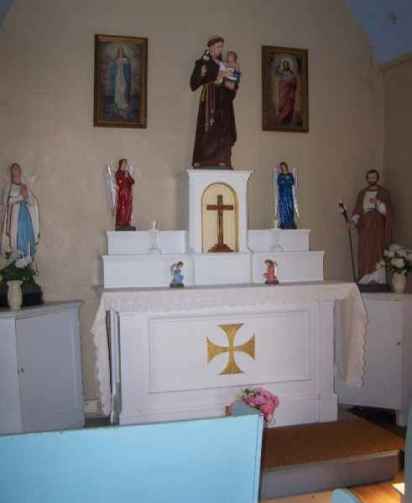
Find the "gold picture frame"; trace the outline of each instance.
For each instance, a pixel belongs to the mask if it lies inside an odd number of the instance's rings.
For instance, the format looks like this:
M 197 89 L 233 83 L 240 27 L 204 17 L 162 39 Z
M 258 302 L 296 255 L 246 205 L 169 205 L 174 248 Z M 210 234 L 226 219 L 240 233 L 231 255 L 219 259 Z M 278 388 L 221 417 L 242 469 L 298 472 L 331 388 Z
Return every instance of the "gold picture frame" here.
M 95 66 L 94 89 L 94 127 L 141 128 L 147 128 L 147 88 L 148 38 L 96 34 L 95 39 Z
M 308 80 L 308 51 L 304 49 L 289 48 L 285 47 L 262 46 L 262 129 L 266 131 L 293 132 L 309 132 L 309 103 Z

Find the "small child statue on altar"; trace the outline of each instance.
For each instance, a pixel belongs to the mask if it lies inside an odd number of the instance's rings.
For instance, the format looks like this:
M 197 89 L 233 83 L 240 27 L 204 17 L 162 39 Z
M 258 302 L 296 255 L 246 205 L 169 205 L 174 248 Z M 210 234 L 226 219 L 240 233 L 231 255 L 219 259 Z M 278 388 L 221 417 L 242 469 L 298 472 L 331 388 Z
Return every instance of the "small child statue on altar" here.
M 180 262 L 174 263 L 171 267 L 171 275 L 172 279 L 170 285 L 171 288 L 180 288 L 184 287 L 184 276 L 182 271 L 184 264 L 182 261 L 178 261 Z
M 270 259 L 266 259 L 265 262 L 266 267 L 266 271 L 263 276 L 264 276 L 265 280 L 265 284 L 270 285 L 278 285 L 279 281 L 277 277 L 277 273 L 278 265 L 277 263 Z

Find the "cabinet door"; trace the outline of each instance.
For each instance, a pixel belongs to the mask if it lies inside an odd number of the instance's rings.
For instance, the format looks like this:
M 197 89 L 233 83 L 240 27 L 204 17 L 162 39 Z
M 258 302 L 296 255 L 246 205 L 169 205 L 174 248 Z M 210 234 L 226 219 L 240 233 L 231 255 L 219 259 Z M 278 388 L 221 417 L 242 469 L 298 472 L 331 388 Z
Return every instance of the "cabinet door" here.
M 65 310 L 60 312 L 24 319 L 17 320 L 16 325 L 17 353 L 23 425 L 24 431 L 40 431 L 83 426 L 82 395 L 80 373 L 79 344 L 78 323 L 76 310 Z
M 22 433 L 22 428 L 20 404 L 19 383 L 18 376 L 16 372 L 17 368 L 15 333 L 15 322 L 14 318 L 4 319 L 0 319 L 0 435 L 12 433 Z
M 379 298 L 380 294 L 363 296 L 368 315 L 368 324 L 366 344 L 366 368 L 364 386 L 359 388 L 347 385 L 338 377 L 336 387 L 340 403 L 364 406 L 379 407 L 398 410 L 402 408 L 402 348 L 403 326 L 403 311 L 402 302 L 388 300 L 383 297 Z

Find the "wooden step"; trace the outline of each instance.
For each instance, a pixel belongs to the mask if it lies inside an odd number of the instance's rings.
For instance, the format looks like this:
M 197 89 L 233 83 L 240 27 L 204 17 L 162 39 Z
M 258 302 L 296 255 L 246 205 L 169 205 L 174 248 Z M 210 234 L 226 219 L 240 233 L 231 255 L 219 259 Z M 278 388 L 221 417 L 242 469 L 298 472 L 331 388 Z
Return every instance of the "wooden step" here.
M 363 484 L 375 483 L 392 479 L 400 469 L 400 453 L 404 445 L 404 439 L 361 418 L 350 417 L 333 423 L 325 423 L 266 429 L 264 437 L 262 462 L 263 468 L 261 495 L 263 499 L 279 497 Z

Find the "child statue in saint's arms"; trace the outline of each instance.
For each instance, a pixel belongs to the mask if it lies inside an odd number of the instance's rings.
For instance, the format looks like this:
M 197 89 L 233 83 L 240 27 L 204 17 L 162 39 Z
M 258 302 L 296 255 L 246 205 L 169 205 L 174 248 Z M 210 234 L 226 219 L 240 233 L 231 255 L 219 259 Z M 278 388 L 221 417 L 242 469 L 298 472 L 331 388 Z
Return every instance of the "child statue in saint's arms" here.
M 227 88 L 232 89 L 238 88 L 240 81 L 241 74 L 239 65 L 238 60 L 238 56 L 236 52 L 232 50 L 228 50 L 226 54 L 226 59 L 219 61 L 219 71 L 216 83 L 220 85 L 220 84 L 224 84 Z
M 227 73 L 226 79 L 230 81 L 234 82 L 239 86 L 241 74 L 240 70 L 240 66 L 238 62 L 238 56 L 236 52 L 232 50 L 229 50 L 226 55 L 226 59 L 224 63 Z

